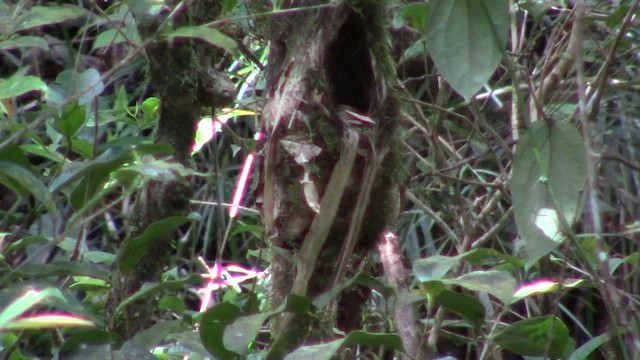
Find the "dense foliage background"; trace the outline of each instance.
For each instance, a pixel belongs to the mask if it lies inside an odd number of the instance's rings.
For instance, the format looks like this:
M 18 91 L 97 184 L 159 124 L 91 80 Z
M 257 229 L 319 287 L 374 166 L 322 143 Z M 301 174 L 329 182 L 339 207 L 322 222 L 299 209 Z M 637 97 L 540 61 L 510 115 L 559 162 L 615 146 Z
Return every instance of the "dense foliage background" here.
M 286 312 L 319 317 L 341 290 L 355 285 L 371 293 L 362 311 L 362 329 L 347 333 L 333 327 L 331 337 L 309 342 L 289 353 L 287 358 L 376 358 L 509 359 L 513 358 L 636 359 L 640 356 L 639 276 L 640 160 L 638 1 L 464 0 L 415 2 L 394 0 L 384 1 L 402 116 L 399 177 L 403 179 L 401 210 L 394 227 L 405 259 L 410 275 L 407 284 L 397 284 L 382 270 L 386 256 L 382 248 L 354 267 L 343 282 L 316 298 L 290 295 L 278 309 L 269 305 L 272 260 L 280 248 L 272 247 L 256 206 L 262 140 L 256 141 L 270 64 L 264 27 L 298 13 L 323 11 L 343 2 L 215 1 L 218 20 L 197 22 L 197 16 L 180 17 L 193 3 L 132 0 L 126 2 L 0 1 L 0 354 L 4 359 L 67 358 L 79 359 L 264 358 L 276 337 L 268 322 Z M 181 109 L 199 116 L 192 157 L 181 158 L 155 134 L 161 113 L 161 96 L 180 98 L 179 86 L 160 89 L 149 82 L 157 69 L 175 72 L 174 64 L 147 64 L 159 42 L 188 42 L 212 51 L 210 63 L 202 66 L 229 77 L 238 95 L 214 88 L 215 95 L 229 98 Z M 190 188 L 188 211 L 141 226 L 136 205 L 152 183 L 178 183 Z M 141 284 L 123 297 L 112 295 L 121 273 L 145 271 L 135 266 L 167 255 L 160 279 Z M 134 333 L 119 332 L 119 318 L 142 302 L 150 314 Z M 175 231 L 169 250 L 159 255 L 152 252 L 154 241 Z M 374 121 L 365 114 L 350 112 L 361 127 Z M 398 309 L 409 309 L 411 321 L 399 324 Z M 239 184 L 247 184 L 243 196 L 233 196 Z M 306 195 L 307 207 L 317 206 L 319 200 Z M 247 166 L 249 181 L 238 181 Z M 202 70 L 184 66 L 184 74 Z M 413 339 L 419 352 L 408 350 Z

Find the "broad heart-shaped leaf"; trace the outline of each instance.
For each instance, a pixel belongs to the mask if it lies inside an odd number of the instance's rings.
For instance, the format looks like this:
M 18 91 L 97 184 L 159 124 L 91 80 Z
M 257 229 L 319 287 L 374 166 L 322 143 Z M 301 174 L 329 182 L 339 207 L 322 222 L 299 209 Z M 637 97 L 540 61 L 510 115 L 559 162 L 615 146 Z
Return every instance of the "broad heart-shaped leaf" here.
M 181 27 L 169 34 L 169 38 L 175 38 L 179 37 L 186 38 L 197 38 L 213 45 L 224 49 L 230 53 L 235 57 L 239 57 L 240 53 L 238 46 L 235 40 L 215 29 L 213 29 L 203 25 L 204 26 L 189 26 Z
M 568 357 L 575 347 L 575 341 L 569 335 L 569 331 L 565 324 L 558 318 L 554 316 L 544 316 L 526 319 L 513 323 L 495 335 L 494 341 L 504 348 L 516 354 L 524 356 L 544 356 L 550 358 L 559 358 L 564 359 Z
M 257 336 L 264 322 L 271 316 L 285 312 L 293 312 L 299 314 L 308 314 L 312 305 L 311 299 L 305 296 L 293 294 L 289 294 L 282 305 L 272 311 L 259 313 L 252 315 L 238 317 L 224 329 L 222 341 L 224 348 L 238 354 L 244 355 L 250 344 Z
M 344 338 L 325 343 L 314 345 L 300 347 L 293 352 L 285 356 L 284 360 L 330 360 L 342 345 L 351 345 L 355 344 L 364 345 L 382 346 L 386 348 L 400 351 L 404 351 L 402 340 L 397 334 L 379 333 L 373 333 L 361 331 L 355 331 L 350 333 Z
M 238 354 L 227 349 L 224 345 L 224 335 L 226 327 L 234 321 L 240 316 L 241 312 L 240 308 L 230 303 L 223 302 L 216 305 L 206 311 L 202 318 L 200 325 L 200 337 L 205 348 L 213 355 L 217 358 L 222 360 L 238 358 Z
M 569 123 L 557 123 L 535 122 L 522 138 L 516 150 L 511 181 L 511 190 L 516 224 L 527 251 L 529 262 L 534 262 L 552 251 L 559 244 L 547 235 L 554 232 L 551 226 L 543 227 L 539 218 L 551 209 L 555 213 L 560 212 L 571 225 L 578 215 L 581 195 L 586 179 L 586 158 L 581 136 L 576 127 Z
M 509 0 L 453 0 L 443 1 L 428 1 L 427 22 L 427 35 L 430 55 L 443 78 L 450 84 L 452 88 L 467 100 L 471 99 L 487 82 L 495 71 L 502 58 L 508 37 L 509 15 Z
M 84 105 L 90 102 L 104 90 L 104 86 L 99 72 L 95 69 L 89 68 L 81 73 L 77 73 L 72 70 L 64 70 L 56 77 L 55 84 L 50 85 L 47 92 L 47 103 L 51 105 L 62 105 L 73 99 L 78 101 L 79 105 Z
M 458 285 L 473 291 L 482 291 L 493 295 L 504 303 L 509 303 L 514 293 L 516 285 L 516 280 L 508 272 L 493 270 L 487 271 L 476 271 L 465 274 L 455 279 L 447 280 L 442 280 L 445 284 Z
M 131 271 L 144 256 L 148 248 L 158 237 L 167 236 L 167 234 L 171 234 L 176 228 L 190 221 L 194 220 L 194 216 L 173 216 L 156 222 L 152 224 L 139 236 L 126 240 L 122 252 L 122 256 L 119 260 L 119 264 L 120 270 L 124 273 Z

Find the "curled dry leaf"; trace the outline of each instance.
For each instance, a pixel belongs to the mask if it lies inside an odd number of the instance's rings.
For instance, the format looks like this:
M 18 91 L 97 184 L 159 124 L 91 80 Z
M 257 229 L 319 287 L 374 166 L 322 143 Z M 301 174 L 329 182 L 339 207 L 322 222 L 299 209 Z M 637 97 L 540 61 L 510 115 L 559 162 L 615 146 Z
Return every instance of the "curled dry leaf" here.
M 293 157 L 295 162 L 301 166 L 305 166 L 315 157 L 320 154 L 321 148 L 311 143 L 307 143 L 283 139 L 279 142 L 287 152 Z
M 320 209 L 319 198 L 317 188 L 314 182 L 310 179 L 310 175 L 309 171 L 306 171 L 303 178 L 300 182 L 303 184 L 304 194 L 305 199 L 309 207 L 316 213 L 320 213 Z

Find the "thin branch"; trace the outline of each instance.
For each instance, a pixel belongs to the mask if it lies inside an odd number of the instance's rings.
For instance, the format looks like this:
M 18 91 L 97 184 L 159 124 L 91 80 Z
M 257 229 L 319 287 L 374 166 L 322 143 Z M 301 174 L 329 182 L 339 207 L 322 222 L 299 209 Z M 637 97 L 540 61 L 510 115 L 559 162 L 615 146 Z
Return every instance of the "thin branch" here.
M 446 223 L 443 219 L 438 216 L 435 212 L 420 200 L 409 190 L 407 190 L 406 195 L 409 200 L 422 210 L 433 219 L 435 223 L 439 225 L 446 234 L 458 244 L 462 243 L 460 239 Z

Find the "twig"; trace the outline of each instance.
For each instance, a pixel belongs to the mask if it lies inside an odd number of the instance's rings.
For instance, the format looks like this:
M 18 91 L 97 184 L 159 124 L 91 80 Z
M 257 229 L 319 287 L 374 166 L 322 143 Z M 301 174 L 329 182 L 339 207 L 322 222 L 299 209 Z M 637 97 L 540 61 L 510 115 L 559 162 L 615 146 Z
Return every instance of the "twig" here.
M 441 218 L 432 210 L 420 200 L 409 190 L 407 190 L 406 193 L 407 198 L 428 215 L 433 218 L 433 219 L 443 230 L 449 237 L 459 244 L 461 243 L 460 239 L 446 223 L 442 218 Z
M 593 121 L 598 113 L 600 103 L 604 92 L 604 88 L 607 84 L 607 79 L 609 75 L 609 70 L 616 56 L 615 52 L 623 39 L 627 34 L 627 32 L 636 15 L 636 10 L 640 4 L 640 0 L 636 0 L 633 5 L 631 5 L 623 21 L 619 31 L 604 62 L 596 75 L 595 80 L 593 81 L 589 91 L 585 96 L 585 100 L 590 105 L 587 119 L 591 122 Z
M 359 236 L 367 207 L 369 203 L 374 182 L 379 167 L 385 154 L 378 154 L 373 143 L 370 141 L 371 151 L 367 156 L 365 168 L 360 189 L 353 212 L 346 238 L 343 244 L 335 272 L 333 278 L 333 287 L 336 287 L 342 280 L 348 264 L 351 260 L 352 253 Z
M 594 151 L 593 147 L 590 120 L 593 115 L 589 111 L 587 101 L 585 73 L 583 58 L 583 43 L 584 21 L 586 10 L 584 0 L 576 2 L 574 26 L 572 30 L 572 38 L 576 39 L 575 57 L 577 74 L 576 81 L 578 96 L 578 113 L 583 135 L 584 149 L 586 160 L 587 179 L 586 192 L 590 210 L 591 223 L 598 246 L 599 253 L 606 253 L 607 247 L 602 238 L 603 229 L 599 199 L 599 195 L 596 190 L 597 180 L 595 165 L 591 158 Z M 593 276 L 598 280 L 602 279 L 604 281 L 596 281 L 599 291 L 606 297 L 605 306 L 611 322 L 611 335 L 618 340 L 619 347 L 616 351 L 617 358 L 629 359 L 629 354 L 625 350 L 626 346 L 616 329 L 620 327 L 625 328 L 627 321 L 624 314 L 619 313 L 624 307 L 615 307 L 611 304 L 621 304 L 620 297 L 610 275 L 609 262 L 605 260 L 599 263 L 602 272 L 594 271 Z M 609 56 L 598 75 L 600 83 L 604 83 L 605 72 L 610 64 Z M 594 100 L 599 101 L 601 96 L 601 91 L 596 91 Z M 617 41 L 612 47 L 612 52 L 617 46 Z M 630 10 L 630 12 L 635 8 L 638 2 Z M 630 18 L 625 20 L 630 21 Z
M 477 248 L 481 246 L 490 239 L 509 222 L 513 214 L 513 208 L 511 208 L 506 211 L 494 226 L 482 236 L 476 240 L 471 244 L 471 248 L 473 249 Z

